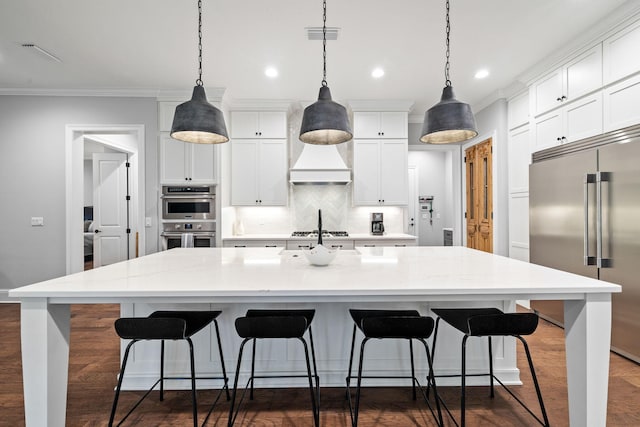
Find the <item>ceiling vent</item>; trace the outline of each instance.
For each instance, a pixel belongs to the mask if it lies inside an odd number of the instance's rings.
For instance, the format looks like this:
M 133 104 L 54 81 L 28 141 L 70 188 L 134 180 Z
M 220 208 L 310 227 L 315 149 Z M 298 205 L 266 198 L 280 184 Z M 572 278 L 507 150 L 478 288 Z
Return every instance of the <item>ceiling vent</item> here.
M 306 27 L 305 30 L 306 31 L 308 40 L 323 40 L 323 27 Z M 337 40 L 340 28 L 336 27 L 326 27 L 326 40 Z
M 58 62 L 62 62 L 62 60 L 51 53 L 42 48 L 37 45 L 30 43 L 25 43 L 21 45 L 23 47 L 34 51 L 50 60 L 52 60 Z

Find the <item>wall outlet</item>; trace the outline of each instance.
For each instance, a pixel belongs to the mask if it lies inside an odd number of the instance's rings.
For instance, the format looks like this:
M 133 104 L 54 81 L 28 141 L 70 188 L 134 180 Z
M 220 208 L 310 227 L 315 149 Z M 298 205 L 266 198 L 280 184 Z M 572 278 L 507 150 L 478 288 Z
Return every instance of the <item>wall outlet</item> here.
M 44 226 L 44 221 L 43 217 L 31 217 L 31 226 Z

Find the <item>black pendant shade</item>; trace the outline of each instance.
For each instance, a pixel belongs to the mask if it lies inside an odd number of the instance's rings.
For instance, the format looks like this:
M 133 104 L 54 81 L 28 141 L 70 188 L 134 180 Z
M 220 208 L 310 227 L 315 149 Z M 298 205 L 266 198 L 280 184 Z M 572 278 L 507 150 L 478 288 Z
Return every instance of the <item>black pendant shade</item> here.
M 223 113 L 218 109 L 207 101 L 205 91 L 203 86 L 197 85 L 194 87 L 191 100 L 183 103 L 176 107 L 171 132 L 171 137 L 185 142 L 207 144 L 225 143 L 229 140 L 224 119 Z
M 353 133 L 350 125 L 346 108 L 332 100 L 330 90 L 328 86 L 322 85 L 319 91 L 318 100 L 304 109 L 299 139 L 306 143 L 321 145 L 330 145 L 343 143 L 352 139 Z
M 469 105 L 455 99 L 452 87 L 448 85 L 443 89 L 441 101 L 425 112 L 422 133 L 420 141 L 426 143 L 439 144 L 461 142 L 472 138 L 478 135 L 474 116 Z

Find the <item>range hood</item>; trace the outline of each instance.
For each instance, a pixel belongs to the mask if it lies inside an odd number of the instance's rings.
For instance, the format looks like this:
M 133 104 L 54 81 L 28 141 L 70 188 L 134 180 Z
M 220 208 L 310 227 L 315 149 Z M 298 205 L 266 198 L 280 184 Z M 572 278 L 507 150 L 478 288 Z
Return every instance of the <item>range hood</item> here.
M 301 153 L 295 164 L 290 170 L 290 182 L 294 184 L 347 184 L 351 182 L 351 174 L 335 145 L 321 145 L 305 144 Z

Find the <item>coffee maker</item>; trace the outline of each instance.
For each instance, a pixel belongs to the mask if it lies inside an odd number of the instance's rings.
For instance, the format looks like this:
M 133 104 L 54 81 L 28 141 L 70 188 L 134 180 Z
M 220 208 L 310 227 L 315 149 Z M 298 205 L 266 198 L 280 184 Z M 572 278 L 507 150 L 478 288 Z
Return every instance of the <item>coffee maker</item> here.
M 374 235 L 383 235 L 384 233 L 383 217 L 383 213 L 377 213 L 373 212 L 375 213 L 371 213 L 371 234 Z

